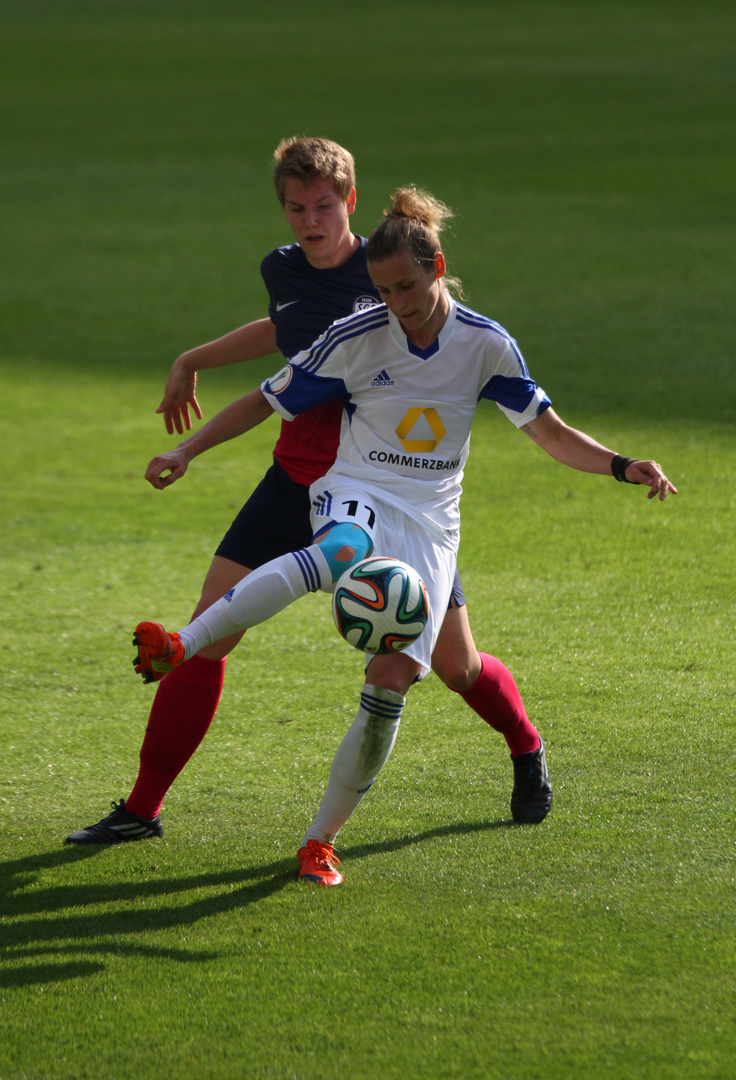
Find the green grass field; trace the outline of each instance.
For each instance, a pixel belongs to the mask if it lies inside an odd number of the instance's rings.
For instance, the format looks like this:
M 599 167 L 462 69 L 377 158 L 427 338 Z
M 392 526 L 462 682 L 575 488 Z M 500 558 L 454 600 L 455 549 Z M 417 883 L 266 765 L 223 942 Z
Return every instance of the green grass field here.
M 0 1080 L 416 1080 L 727 1080 L 736 1060 L 734 733 L 736 406 L 733 251 L 735 78 L 732 3 L 507 1 L 351 5 L 174 0 L 6 0 L 0 15 L 3 144 L 0 285 L 2 456 L 0 766 Z M 181 483 L 162 495 L 141 479 L 148 459 L 172 443 L 155 412 L 171 361 L 184 349 L 266 313 L 259 259 L 289 237 L 269 180 L 270 152 L 283 135 L 328 134 L 354 150 L 360 174 L 356 229 L 368 234 L 396 185 L 416 181 L 456 208 L 447 254 L 471 305 L 508 327 L 561 416 L 622 453 L 659 459 L 681 494 L 656 506 L 640 490 L 560 468 L 489 407 L 479 413 L 465 486 L 460 564 L 477 644 L 507 662 L 547 743 L 556 804 L 541 827 L 510 827 L 511 766 L 502 740 L 432 677 L 412 692 L 392 760 L 339 839 L 345 885 L 321 891 L 297 883 L 295 850 L 320 800 L 333 752 L 353 716 L 362 660 L 335 635 L 325 596 L 311 596 L 252 633 L 230 659 L 225 695 L 210 734 L 165 801 L 165 838 L 112 849 L 68 849 L 63 836 L 98 819 L 131 788 L 152 692 L 131 674 L 130 630 L 141 617 L 186 623 L 216 543 L 269 462 L 276 421 L 198 460 Z M 275 369 L 270 361 L 203 375 L 199 396 L 207 416 Z

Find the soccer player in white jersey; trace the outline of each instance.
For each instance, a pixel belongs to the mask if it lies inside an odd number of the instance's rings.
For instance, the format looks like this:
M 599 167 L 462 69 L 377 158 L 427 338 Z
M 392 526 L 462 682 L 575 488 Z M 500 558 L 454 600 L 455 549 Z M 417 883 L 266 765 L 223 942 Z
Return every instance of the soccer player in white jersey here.
M 516 342 L 499 325 L 453 300 L 449 292 L 439 233 L 448 208 L 430 196 L 411 188 L 398 191 L 383 223 L 371 235 L 368 245 L 368 269 L 384 305 L 337 322 L 313 345 L 255 391 L 234 403 L 230 438 L 249 430 L 276 409 L 286 420 L 322 401 L 338 398 L 345 409 L 337 459 L 326 475 L 311 486 L 313 544 L 261 566 L 181 631 L 170 635 L 157 623 L 141 622 L 135 630 L 136 669 L 147 682 L 156 679 L 216 640 L 262 622 L 307 592 L 330 589 L 348 566 L 370 554 L 395 556 L 414 566 L 427 584 L 431 616 L 426 629 L 404 652 L 370 658 L 357 714 L 336 753 L 324 798 L 298 852 L 301 878 L 329 886 L 342 882 L 333 846 L 336 836 L 373 783 L 392 751 L 407 693 L 412 683 L 426 675 L 452 586 L 459 535 L 459 493 L 473 416 L 481 398 L 493 399 L 505 415 L 557 461 L 581 471 L 612 475 L 618 480 L 649 487 L 649 499 L 677 491 L 654 461 L 625 458 L 567 425 L 556 415 L 545 392 L 532 381 Z M 179 477 L 154 458 L 146 476 L 157 488 Z M 211 445 L 204 427 L 198 434 L 197 453 Z M 222 426 L 212 429 L 214 441 L 221 441 Z
M 367 270 L 366 240 L 351 231 L 351 217 L 356 206 L 355 163 L 349 151 L 329 139 L 307 137 L 282 140 L 274 154 L 274 184 L 295 242 L 268 253 L 260 267 L 270 300 L 267 317 L 240 327 L 214 341 L 187 351 L 174 362 L 160 409 L 169 433 L 191 428 L 190 407 L 202 418 L 196 395 L 197 370 L 247 361 L 280 350 L 287 360 L 306 349 L 335 321 L 380 302 Z M 308 545 L 311 539 L 309 486 L 332 466 L 339 442 L 342 408 L 337 398 L 300 414 L 294 422 L 282 422 L 272 464 L 223 537 L 208 570 L 194 615 L 203 611 L 250 572 L 277 557 Z M 160 813 L 167 791 L 200 745 L 215 717 L 225 680 L 226 657 L 243 636 L 240 632 L 209 645 L 160 681 L 149 712 L 133 789 L 101 820 L 67 835 L 67 844 L 115 844 L 163 835 Z M 433 672 L 506 741 L 513 764 L 511 811 L 515 822 L 532 824 L 542 821 L 551 807 L 552 791 L 539 733 L 528 717 L 513 675 L 499 659 L 475 647 L 460 579 L 456 573 L 452 596 L 432 658 Z M 178 467 L 195 446 L 199 453 L 198 435 L 158 459 L 162 466 Z

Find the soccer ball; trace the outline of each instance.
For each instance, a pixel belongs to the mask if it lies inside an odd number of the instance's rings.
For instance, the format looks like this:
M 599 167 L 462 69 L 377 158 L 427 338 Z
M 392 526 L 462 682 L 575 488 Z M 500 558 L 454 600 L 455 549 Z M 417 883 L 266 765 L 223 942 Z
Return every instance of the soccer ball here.
M 356 649 L 375 655 L 386 654 L 403 650 L 415 641 L 426 625 L 429 612 L 429 602 L 425 585 L 417 572 L 409 565 L 396 559 L 387 557 L 371 557 L 354 564 L 338 579 L 333 593 L 332 606 L 333 617 L 338 630 L 344 639 Z

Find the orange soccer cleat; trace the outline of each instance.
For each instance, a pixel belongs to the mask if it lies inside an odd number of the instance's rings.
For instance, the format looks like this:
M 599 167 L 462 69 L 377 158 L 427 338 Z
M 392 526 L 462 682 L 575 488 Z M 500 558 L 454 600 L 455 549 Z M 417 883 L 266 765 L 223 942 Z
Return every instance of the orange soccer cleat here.
M 310 839 L 303 848 L 299 849 L 297 856 L 299 863 L 299 877 L 303 880 L 326 886 L 338 886 L 343 880 L 343 876 L 334 868 L 341 862 L 335 855 L 332 846 L 314 839 Z
M 184 648 L 178 633 L 168 634 L 161 624 L 153 622 L 140 622 L 134 632 L 133 643 L 138 649 L 138 654 L 133 661 L 136 672 L 141 675 L 145 684 L 157 681 L 185 661 Z

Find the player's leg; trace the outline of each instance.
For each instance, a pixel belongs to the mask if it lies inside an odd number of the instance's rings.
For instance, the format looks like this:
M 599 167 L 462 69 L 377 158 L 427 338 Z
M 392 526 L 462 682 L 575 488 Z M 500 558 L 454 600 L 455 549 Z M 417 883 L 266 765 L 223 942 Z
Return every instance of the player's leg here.
M 134 640 L 139 649 L 135 667 L 146 682 L 154 681 L 166 672 L 217 641 L 266 621 L 302 596 L 319 589 L 329 591 L 345 569 L 372 551 L 377 517 L 370 501 L 357 494 L 352 484 L 333 492 L 318 481 L 310 490 L 312 501 L 311 524 L 314 534 L 313 543 L 297 551 L 293 550 L 260 566 L 177 633 L 169 634 L 158 624 L 145 622 L 137 626 Z
M 407 692 L 412 683 L 428 674 L 433 649 L 450 596 L 455 565 L 454 552 L 443 545 L 436 535 L 427 531 L 393 507 L 382 505 L 374 511 L 373 504 L 369 508 L 376 518 L 373 524 L 376 553 L 399 557 L 416 569 L 425 583 L 429 597 L 429 615 L 426 629 L 404 652 L 373 657 L 368 664 L 357 713 L 337 751 L 331 767 L 327 788 L 316 817 L 308 828 L 299 852 L 300 878 L 323 885 L 338 885 L 341 880 L 332 846 L 338 832 L 360 803 L 391 754 L 397 735 Z M 338 505 L 353 507 L 356 500 L 342 500 L 335 491 L 331 511 Z
M 251 573 L 178 632 L 169 634 L 158 623 L 142 622 L 136 627 L 134 641 L 139 651 L 134 663 L 145 682 L 151 682 L 218 642 L 266 621 L 300 598 L 319 589 L 329 591 L 342 572 L 372 550 L 372 544 L 366 532 L 358 526 L 338 524 L 329 525 L 316 542 L 301 550 L 272 560 Z
M 458 606 L 454 601 L 446 614 L 432 658 L 432 669 L 449 688 L 456 692 L 492 727 L 505 737 L 513 758 L 540 747 L 540 735 L 528 719 L 521 696 L 512 675 L 498 659 L 477 650 L 469 623 L 466 605 Z
M 333 844 L 339 830 L 346 823 L 376 779 L 393 750 L 408 689 L 421 672 L 421 665 L 407 656 L 400 653 L 373 658 L 368 665 L 356 716 L 340 744 L 333 760 L 325 793 L 316 816 L 307 830 L 298 853 L 301 880 L 334 887 L 342 881 L 342 876 L 335 868 L 340 862 L 334 855 Z
M 113 812 L 96 824 L 71 833 L 65 842 L 75 844 L 98 843 L 108 844 L 163 835 L 159 814 L 165 795 L 203 740 L 215 715 L 223 687 L 226 656 L 243 636 L 237 634 L 221 641 L 171 672 L 159 682 L 151 708 L 139 757 L 138 775 L 129 796 L 117 804 L 113 803 Z M 195 611 L 205 608 L 250 572 L 249 568 L 215 555 L 205 579 L 200 600 Z
M 151 709 L 141 750 L 138 776 L 126 803 L 126 809 L 145 819 L 157 816 L 167 792 L 200 745 L 208 731 L 216 713 L 224 683 L 226 657 L 241 640 L 243 633 L 239 631 L 201 651 L 180 667 L 170 672 L 158 685 Z M 206 576 L 201 596 L 193 614 L 194 618 L 250 573 L 250 569 L 220 556 L 215 556 Z
M 551 806 L 552 792 L 547 769 L 545 750 L 539 733 L 527 716 L 519 690 L 511 673 L 501 661 L 491 655 L 477 651 L 470 627 L 464 597 L 455 590 L 432 656 L 432 668 L 448 687 L 458 693 L 481 718 L 505 737 L 514 765 L 514 786 L 511 799 L 512 816 L 518 823 L 536 823 L 544 819 Z
M 242 636 L 241 630 L 216 642 L 170 673 L 159 682 L 148 721 L 140 758 L 138 777 L 129 798 L 113 805 L 115 812 L 95 825 L 71 834 L 66 840 L 71 843 L 112 843 L 162 834 L 158 813 L 165 794 L 204 738 L 216 713 L 224 680 L 225 658 Z M 234 520 L 218 548 L 206 577 L 193 617 L 197 616 L 247 575 L 251 566 L 256 567 L 276 556 L 308 543 L 311 537 L 309 490 L 292 480 L 275 462 Z

